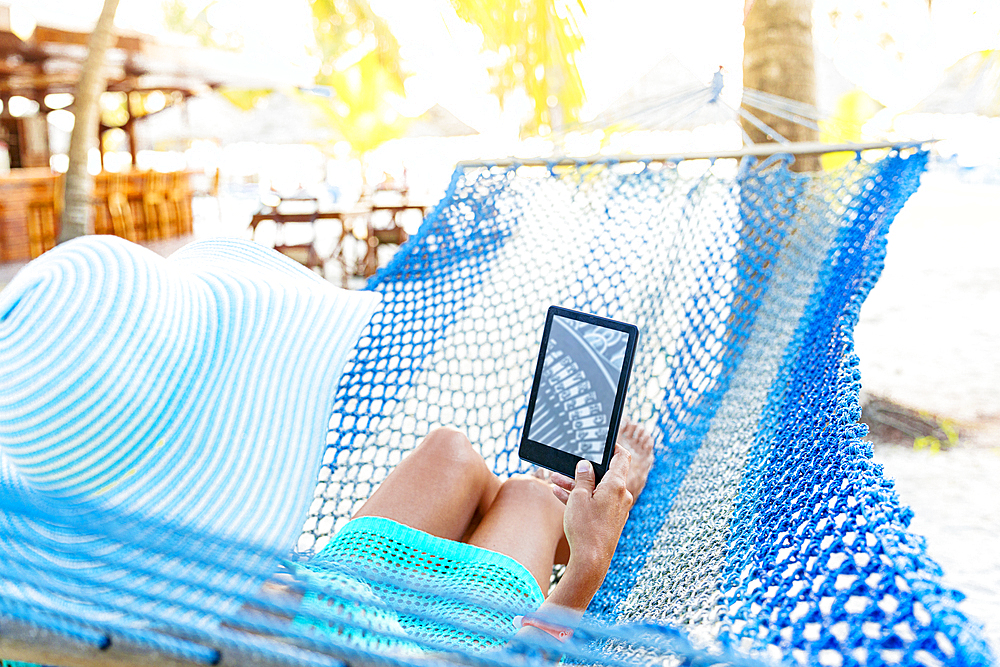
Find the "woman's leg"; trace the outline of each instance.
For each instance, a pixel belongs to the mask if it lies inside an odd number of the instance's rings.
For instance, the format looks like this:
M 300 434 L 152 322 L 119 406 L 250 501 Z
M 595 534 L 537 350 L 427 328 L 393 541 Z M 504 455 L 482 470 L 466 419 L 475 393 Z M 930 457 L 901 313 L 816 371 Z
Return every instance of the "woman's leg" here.
M 536 580 L 543 594 L 547 595 L 557 549 L 563 539 L 563 516 L 565 507 L 554 495 L 549 484 L 533 477 L 513 477 L 503 483 L 485 515 L 467 541 L 468 543 L 508 555 L 526 567 Z
M 428 434 L 415 449 L 402 460 L 354 516 L 376 516 L 390 519 L 419 530 L 444 538 L 459 541 L 471 534 L 492 503 L 500 488 L 500 481 L 490 470 L 464 434 L 452 428 L 439 428 Z

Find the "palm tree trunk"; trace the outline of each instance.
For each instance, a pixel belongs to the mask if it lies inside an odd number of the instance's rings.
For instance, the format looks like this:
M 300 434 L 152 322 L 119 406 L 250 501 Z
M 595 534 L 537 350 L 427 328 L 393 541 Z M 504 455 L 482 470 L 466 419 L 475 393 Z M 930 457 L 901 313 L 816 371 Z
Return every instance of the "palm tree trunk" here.
M 812 33 L 812 0 L 747 0 L 752 4 L 744 20 L 745 36 L 744 43 L 743 82 L 745 88 L 757 90 L 815 106 L 815 78 Z M 740 119 L 744 129 L 755 144 L 777 141 L 776 134 L 790 141 L 818 141 L 818 131 L 802 125 L 756 109 L 744 106 L 744 110 L 751 113 L 774 132 L 766 132 L 745 119 Z M 799 156 L 792 168 L 800 171 L 813 171 L 819 169 L 819 159 L 814 156 Z
M 87 234 L 92 228 L 91 213 L 91 197 L 93 190 L 93 179 L 88 170 L 89 149 L 93 146 L 96 140 L 99 116 L 99 99 L 106 87 L 104 68 L 105 54 L 113 39 L 114 17 L 120 0 L 105 0 L 101 14 L 94 29 L 89 38 L 87 57 L 84 61 L 80 79 L 75 90 L 73 108 L 75 121 L 70 140 L 68 168 L 65 179 L 63 215 L 59 242 Z

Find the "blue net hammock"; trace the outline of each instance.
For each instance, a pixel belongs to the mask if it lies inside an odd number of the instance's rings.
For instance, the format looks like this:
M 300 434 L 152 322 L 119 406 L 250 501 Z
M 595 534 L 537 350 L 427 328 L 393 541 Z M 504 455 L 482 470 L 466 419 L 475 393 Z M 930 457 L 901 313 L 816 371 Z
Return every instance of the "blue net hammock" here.
M 219 318 L 186 354 L 211 346 L 211 358 L 145 368 L 142 354 L 128 377 L 166 378 L 136 406 L 126 377 L 97 416 L 99 386 L 62 407 L 74 432 L 73 464 L 40 463 L 40 452 L 60 450 L 60 433 L 33 436 L 31 417 L 72 392 L 0 374 L 0 477 L 3 541 L 0 551 L 0 657 L 63 655 L 119 665 L 151 656 L 187 664 L 540 663 L 552 658 L 551 648 L 518 641 L 487 652 L 407 635 L 393 619 L 403 611 L 454 625 L 457 633 L 476 630 L 475 613 L 456 620 L 433 608 L 402 610 L 371 591 L 400 583 L 389 573 L 364 575 L 374 588 L 359 588 L 337 570 L 318 574 L 308 565 L 401 458 L 434 426 L 450 423 L 466 433 L 499 476 L 527 470 L 515 453 L 546 309 L 554 304 L 634 323 L 642 332 L 625 411 L 653 431 L 658 458 L 625 530 L 607 578 L 562 656 L 585 664 L 989 665 L 993 660 L 977 624 L 959 610 L 960 593 L 947 589 L 878 465 L 858 419 L 860 378 L 851 340 L 861 304 L 881 271 L 888 225 L 918 185 L 928 155 L 917 148 L 898 148 L 876 158 L 861 157 L 831 173 L 800 174 L 788 169 L 793 158 L 460 165 L 437 209 L 365 289 L 378 297 L 309 317 L 316 305 L 290 302 L 319 287 L 280 262 L 267 269 L 264 289 L 226 282 L 229 258 L 264 253 L 233 241 L 209 242 L 167 261 L 172 271 L 208 265 L 210 277 L 184 294 L 197 306 L 168 329 L 181 338 L 203 318 Z M 283 621 L 304 611 L 259 590 L 277 570 L 288 587 L 337 601 L 332 633 L 315 634 Z M 68 245 L 54 251 L 83 256 L 58 274 L 142 272 L 144 259 L 125 247 Z M 312 331 L 355 320 L 356 344 L 332 360 L 307 352 L 337 345 Z M 31 300 L 9 290 L 33 288 L 34 299 L 52 298 L 41 277 L 12 284 L 0 301 L 0 324 Z M 159 465 L 180 440 L 177 462 L 202 450 L 215 467 Z M 308 399 L 320 426 L 287 437 Z M 169 293 L 171 282 L 143 278 L 143 304 Z M 114 280 L 93 311 L 115 319 Z M 149 323 L 142 316 L 120 316 L 116 337 Z M 0 350 L 14 360 L 14 335 L 0 330 Z M 144 488 L 171 474 L 170 484 L 140 502 Z M 202 383 L 206 368 L 232 374 L 226 382 Z M 278 364 L 269 354 L 293 343 L 297 352 Z M 490 600 L 458 599 L 451 603 L 491 608 Z M 173 348 L 171 333 L 144 354 Z M 218 352 L 229 335 L 241 354 Z M 163 297 L 165 313 L 184 299 Z M 163 432 L 149 434 L 150 411 Z

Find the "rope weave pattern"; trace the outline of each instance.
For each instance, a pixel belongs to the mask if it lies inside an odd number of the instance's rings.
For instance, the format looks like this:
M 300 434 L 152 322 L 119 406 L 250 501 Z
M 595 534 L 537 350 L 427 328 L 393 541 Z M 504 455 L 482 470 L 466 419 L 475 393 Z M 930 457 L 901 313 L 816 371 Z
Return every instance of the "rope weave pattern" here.
M 882 553 L 889 539 L 910 552 L 917 540 L 906 533 L 907 516 L 870 461 L 870 446 L 861 444 L 851 337 L 858 310 L 881 270 L 887 226 L 917 185 L 927 156 L 892 154 L 876 162 L 857 160 L 834 173 L 808 176 L 792 173 L 781 158 L 738 168 L 728 161 L 659 165 L 589 164 L 572 167 L 469 168 L 456 172 L 448 195 L 420 232 L 368 286 L 384 299 L 341 385 L 316 501 L 299 546 L 304 552 L 320 548 L 423 432 L 440 423 L 466 431 L 499 475 L 525 470 L 514 454 L 545 309 L 551 303 L 636 323 L 643 332 L 625 412 L 654 427 L 658 456 L 646 491 L 633 511 L 609 575 L 590 612 L 594 618 L 629 620 L 654 619 L 680 625 L 707 642 L 716 638 L 763 657 L 832 664 L 987 664 L 988 651 L 918 548 L 910 565 Z M 851 528 L 881 516 L 877 548 Z M 887 596 L 900 598 L 891 613 Z
M 366 517 L 351 523 L 337 535 L 334 549 L 326 549 L 306 566 L 319 576 L 343 576 L 345 570 L 352 573 L 360 586 L 369 582 L 374 595 L 396 611 L 393 618 L 407 635 L 469 650 L 480 650 L 499 647 L 516 631 L 514 616 L 534 612 L 544 599 L 530 573 L 520 564 L 506 556 L 426 534 L 388 520 L 375 517 Z M 336 603 L 320 594 L 307 594 L 307 603 L 322 609 Z M 482 628 L 478 633 L 456 626 L 456 619 L 464 626 Z M 448 623 L 428 619 L 438 615 L 452 620 Z
M 906 528 L 909 520 L 860 439 L 852 332 L 861 303 L 881 270 L 887 226 L 917 185 L 927 154 L 893 152 L 878 161 L 857 160 L 832 174 L 808 176 L 790 172 L 785 158 L 738 165 L 728 160 L 651 164 L 600 163 L 549 167 L 466 167 L 456 171 L 447 195 L 417 234 L 367 286 L 381 298 L 337 384 L 314 498 L 288 497 L 289 506 L 224 507 L 175 532 L 143 521 L 159 516 L 155 509 L 123 523 L 95 508 L 89 527 L 100 538 L 65 544 L 61 522 L 79 531 L 79 521 L 39 503 L 37 487 L 65 499 L 72 489 L 58 470 L 37 469 L 30 481 L 11 460 L 32 471 L 27 450 L 0 459 L 4 487 L 23 502 L 4 504 L 3 538 L 20 544 L 0 555 L 0 621 L 21 620 L 99 647 L 111 635 L 204 665 L 231 654 L 303 664 L 338 664 L 332 657 L 418 665 L 413 652 L 387 650 L 401 645 L 467 664 L 536 663 L 542 656 L 530 645 L 473 655 L 428 637 L 401 634 L 400 610 L 408 606 L 426 624 L 450 624 L 457 635 L 474 630 L 424 604 L 428 591 L 388 602 L 376 592 L 405 584 L 397 573 L 365 573 L 366 590 L 344 586 L 337 576 L 307 578 L 309 600 L 334 599 L 349 613 L 335 617 L 269 600 L 229 580 L 258 581 L 283 554 L 280 547 L 262 549 L 249 532 L 218 536 L 211 526 L 228 511 L 308 514 L 289 569 L 323 548 L 398 461 L 434 426 L 447 423 L 465 431 L 500 476 L 527 469 L 515 454 L 545 310 L 551 303 L 635 323 L 642 331 L 625 412 L 650 427 L 658 454 L 647 486 L 629 521 L 607 578 L 578 633 L 562 648 L 568 659 L 607 664 L 707 659 L 735 665 L 752 664 L 731 651 L 772 661 L 829 665 L 988 665 L 992 659 L 974 624 L 955 607 L 959 594 L 942 588 L 939 571 Z M 241 604 L 299 621 L 289 627 L 233 611 Z M 312 630 L 322 625 L 371 641 L 353 644 Z M 162 560 L 187 556 L 196 567 L 161 570 Z M 95 558 L 119 575 L 103 579 Z M 458 602 L 490 609 L 491 601 L 463 599 Z M 268 641 L 259 634 L 275 635 L 299 648 Z M 33 585 L 35 598 L 10 593 Z M 243 481 L 266 487 L 266 474 Z M 166 622 L 173 636 L 150 629 Z M 205 615 L 226 626 L 204 625 Z M 276 388 L 264 375 L 261 389 Z

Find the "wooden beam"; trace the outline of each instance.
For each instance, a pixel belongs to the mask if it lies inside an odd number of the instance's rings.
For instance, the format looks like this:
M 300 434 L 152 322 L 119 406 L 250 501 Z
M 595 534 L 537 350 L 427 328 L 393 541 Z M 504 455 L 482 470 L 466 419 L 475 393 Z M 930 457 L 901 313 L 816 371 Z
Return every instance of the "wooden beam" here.
M 373 667 L 381 662 L 352 659 L 347 663 L 347 656 L 333 650 L 329 653 L 312 650 L 268 636 L 254 635 L 227 628 L 218 631 L 220 636 L 230 641 L 221 640 L 224 646 L 216 648 L 179 636 L 164 634 L 163 639 L 178 639 L 190 641 L 193 646 L 200 646 L 216 657 L 216 662 L 185 660 L 167 651 L 158 649 L 146 642 L 134 642 L 113 632 L 92 631 L 108 641 L 103 649 L 98 643 L 73 637 L 68 633 L 56 632 L 4 616 L 0 616 L 0 653 L 5 659 L 64 667 L 204 667 L 209 664 L 219 667 L 286 667 L 297 663 L 296 658 L 313 664 L 328 660 L 330 665 L 352 665 L 356 667 Z M 91 631 L 80 624 L 85 633 Z M 261 647 L 256 649 L 250 643 Z
M 0 79 L 0 91 L 30 94 L 37 91 L 43 96 L 56 89 L 54 92 L 72 92 L 74 86 L 79 77 L 78 73 L 70 72 L 54 72 L 56 73 L 41 74 L 13 73 Z
M 46 43 L 87 46 L 90 32 L 80 32 L 70 31 L 44 26 L 37 26 L 29 42 L 37 46 L 42 46 Z M 111 46 L 118 49 L 129 52 L 141 52 L 144 41 L 141 36 L 133 35 L 123 35 L 119 34 L 114 39 Z
M 105 650 L 96 644 L 22 622 L 0 616 L 0 653 L 5 659 L 38 664 L 59 665 L 63 667 L 113 667 L 133 664 L 142 667 L 156 665 L 167 667 L 190 667 L 193 663 L 178 660 L 161 654 L 147 646 L 140 647 L 130 646 L 126 641 L 114 642 Z

